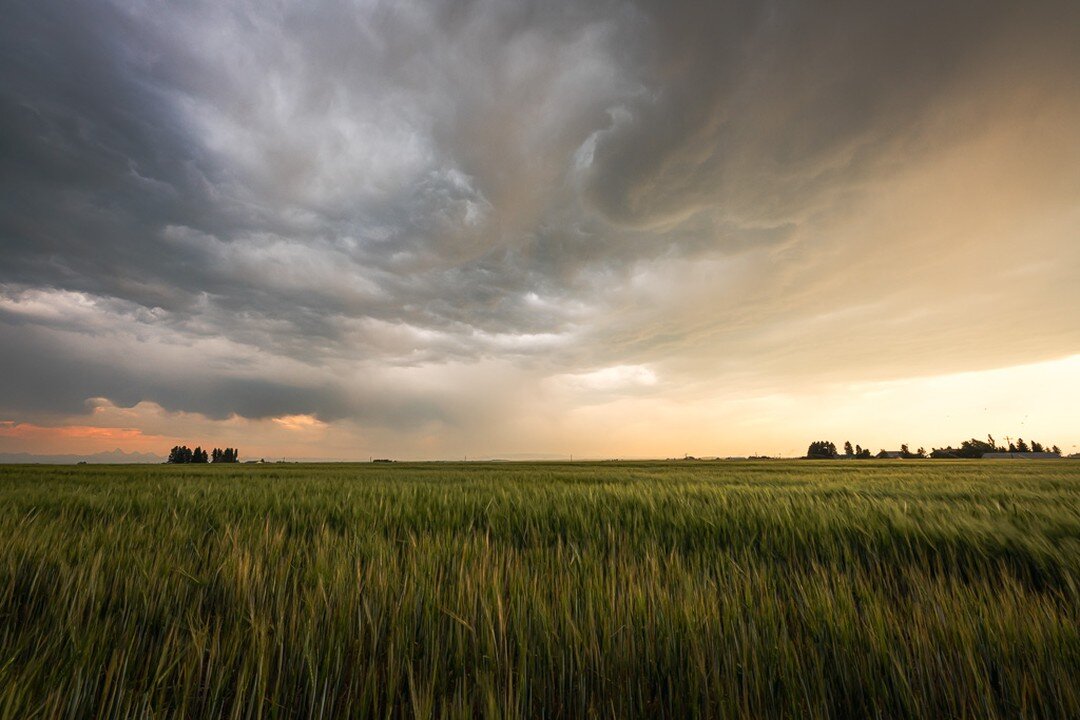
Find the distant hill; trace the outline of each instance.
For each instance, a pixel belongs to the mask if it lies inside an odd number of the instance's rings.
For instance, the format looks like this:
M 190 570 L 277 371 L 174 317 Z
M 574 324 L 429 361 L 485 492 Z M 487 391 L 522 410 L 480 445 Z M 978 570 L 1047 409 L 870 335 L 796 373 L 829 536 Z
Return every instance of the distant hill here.
M 115 450 L 83 455 L 70 454 L 48 455 L 41 455 L 26 453 L 0 453 L 0 464 L 75 464 L 81 462 L 100 464 L 162 463 L 165 457 L 151 453 L 125 452 L 119 449 Z

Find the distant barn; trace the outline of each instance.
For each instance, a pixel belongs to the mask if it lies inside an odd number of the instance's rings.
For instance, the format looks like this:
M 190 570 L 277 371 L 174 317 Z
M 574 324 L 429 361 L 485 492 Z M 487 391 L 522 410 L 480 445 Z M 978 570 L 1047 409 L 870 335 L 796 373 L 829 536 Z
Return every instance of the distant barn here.
M 901 450 L 891 451 L 882 450 L 874 456 L 879 459 L 904 459 L 904 455 Z
M 1060 454 L 1052 452 L 992 452 L 981 455 L 982 459 L 1019 459 L 1023 460 L 1046 459 L 1060 459 Z

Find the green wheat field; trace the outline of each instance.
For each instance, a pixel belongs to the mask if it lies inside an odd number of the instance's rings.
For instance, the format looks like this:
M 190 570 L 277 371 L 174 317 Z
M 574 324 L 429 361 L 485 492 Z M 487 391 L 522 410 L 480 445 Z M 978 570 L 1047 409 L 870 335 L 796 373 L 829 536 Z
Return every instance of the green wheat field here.
M 0 467 L 0 718 L 194 718 L 395 717 L 1080 718 L 1080 461 L 991 461 L 777 462 Z

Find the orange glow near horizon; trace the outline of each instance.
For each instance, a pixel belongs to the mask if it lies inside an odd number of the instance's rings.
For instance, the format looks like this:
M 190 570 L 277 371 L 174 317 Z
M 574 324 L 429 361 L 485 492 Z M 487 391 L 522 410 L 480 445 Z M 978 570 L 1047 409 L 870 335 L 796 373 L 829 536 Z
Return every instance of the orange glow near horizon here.
M 721 388 L 701 395 L 674 397 L 647 394 L 660 380 L 649 373 L 650 383 L 635 382 L 644 371 L 611 373 L 630 380 L 616 388 L 602 372 L 593 374 L 605 379 L 590 404 L 581 405 L 583 386 L 579 378 L 557 377 L 534 397 L 522 397 L 520 402 L 560 408 L 553 420 L 527 414 L 488 433 L 483 443 L 438 427 L 419 428 L 412 434 L 369 428 L 347 420 L 327 422 L 306 414 L 252 420 L 235 417 L 218 421 L 195 414 L 171 413 L 150 402 L 123 409 L 98 399 L 91 415 L 98 426 L 76 421 L 52 426 L 8 420 L 0 422 L 0 451 L 45 454 L 89 454 L 117 449 L 164 456 L 173 444 L 240 447 L 242 458 L 286 457 L 356 461 L 372 455 L 411 459 L 562 457 L 548 449 L 557 448 L 581 458 L 759 455 L 798 456 L 813 439 L 849 440 L 873 449 L 944 446 L 991 433 L 1003 441 L 1007 434 L 1059 445 L 1066 454 L 1077 452 L 1080 441 L 1075 429 L 1065 433 L 1080 403 L 1080 354 L 1059 360 L 983 371 L 873 382 L 835 383 L 812 390 L 736 393 Z
M 167 439 L 160 435 L 147 435 L 141 429 L 126 427 L 104 427 L 74 424 L 70 425 L 46 426 L 7 420 L 0 422 L 0 438 L 16 441 L 13 451 L 47 454 L 90 453 L 120 449 L 126 452 L 147 452 L 160 453 L 162 444 Z

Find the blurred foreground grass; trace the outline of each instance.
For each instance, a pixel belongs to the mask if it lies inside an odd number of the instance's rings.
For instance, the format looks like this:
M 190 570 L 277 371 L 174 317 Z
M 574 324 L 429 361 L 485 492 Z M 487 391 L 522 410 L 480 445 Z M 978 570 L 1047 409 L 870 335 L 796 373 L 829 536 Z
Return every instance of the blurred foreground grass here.
M 1080 717 L 1080 462 L 845 462 L 167 466 L 0 467 L 0 718 L 119 717 L 836 717 Z

